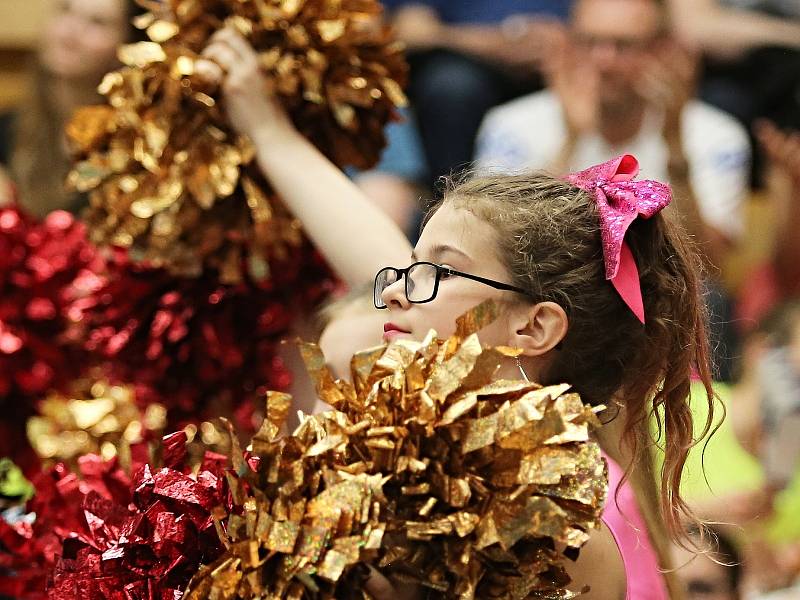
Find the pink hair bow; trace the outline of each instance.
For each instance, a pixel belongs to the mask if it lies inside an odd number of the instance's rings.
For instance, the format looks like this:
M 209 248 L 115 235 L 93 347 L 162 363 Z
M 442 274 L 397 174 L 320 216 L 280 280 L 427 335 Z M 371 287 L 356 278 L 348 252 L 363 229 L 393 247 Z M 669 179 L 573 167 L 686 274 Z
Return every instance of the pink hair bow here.
M 638 161 L 631 155 L 624 155 L 610 161 L 567 176 L 567 180 L 577 187 L 593 195 L 599 209 L 606 275 L 622 298 L 643 324 L 645 319 L 638 269 L 631 251 L 624 238 L 629 226 L 637 217 L 650 218 L 671 203 L 671 191 L 668 185 L 653 180 L 633 181 L 639 171 Z

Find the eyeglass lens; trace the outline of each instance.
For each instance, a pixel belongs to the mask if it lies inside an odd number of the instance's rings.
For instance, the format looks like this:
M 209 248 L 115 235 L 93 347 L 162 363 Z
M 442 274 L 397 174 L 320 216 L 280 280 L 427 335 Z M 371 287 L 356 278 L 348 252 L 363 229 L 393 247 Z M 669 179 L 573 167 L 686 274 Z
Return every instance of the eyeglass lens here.
M 432 300 L 436 290 L 437 269 L 435 265 L 426 263 L 416 263 L 409 268 L 406 274 L 405 289 L 406 296 L 408 301 L 417 303 Z M 381 308 L 386 306 L 382 298 L 383 291 L 398 280 L 398 271 L 393 268 L 384 268 L 376 277 L 374 289 L 374 301 L 376 307 Z

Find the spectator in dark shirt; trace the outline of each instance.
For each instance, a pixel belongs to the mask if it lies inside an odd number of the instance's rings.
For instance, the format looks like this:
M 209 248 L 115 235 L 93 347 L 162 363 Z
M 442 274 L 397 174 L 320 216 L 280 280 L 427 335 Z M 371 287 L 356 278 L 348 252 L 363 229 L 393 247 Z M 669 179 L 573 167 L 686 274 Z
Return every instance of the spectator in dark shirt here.
M 408 2 L 389 0 L 386 4 L 398 37 L 408 46 L 411 71 L 409 94 L 418 125 L 428 169 L 429 182 L 468 164 L 472 158 L 477 130 L 486 111 L 497 104 L 542 87 L 537 71 L 552 40 L 562 34 L 561 22 L 567 15 L 572 2 L 565 0 L 480 0 L 472 2 L 439 0 Z

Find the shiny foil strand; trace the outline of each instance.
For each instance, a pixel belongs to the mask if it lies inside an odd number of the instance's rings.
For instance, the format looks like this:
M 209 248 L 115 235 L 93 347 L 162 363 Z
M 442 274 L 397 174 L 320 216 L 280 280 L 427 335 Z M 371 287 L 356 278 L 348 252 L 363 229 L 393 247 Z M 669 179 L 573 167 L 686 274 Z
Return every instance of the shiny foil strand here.
M 384 128 L 406 101 L 401 90 L 408 73 L 401 47 L 392 40 L 388 27 L 381 23 L 379 2 L 372 0 L 306 0 L 291 2 L 276 0 L 177 0 L 163 3 L 143 2 L 149 12 L 136 20 L 151 40 L 120 48 L 122 68 L 107 75 L 99 88 L 107 103 L 80 109 L 66 129 L 76 162 L 68 183 L 91 198 L 86 220 L 95 243 L 129 248 L 134 258 L 183 276 L 197 276 L 209 267 L 219 270 L 224 283 L 239 283 L 246 277 L 261 281 L 271 278 L 279 263 L 303 248 L 303 236 L 300 226 L 269 187 L 254 161 L 255 150 L 249 140 L 235 134 L 227 123 L 220 90 L 196 74 L 195 64 L 214 32 L 227 25 L 243 34 L 258 52 L 264 74 L 300 131 L 337 165 L 365 169 L 375 164 L 385 143 Z
M 242 506 L 257 506 L 258 526 L 248 527 L 235 510 L 221 529 L 227 552 L 211 567 L 198 573 L 187 588 L 187 599 L 324 598 L 363 598 L 358 563 L 372 563 L 397 582 L 415 583 L 443 598 L 574 598 L 564 566 L 566 559 L 556 548 L 579 549 L 599 523 L 607 491 L 607 468 L 590 432 L 597 424 L 594 409 L 584 405 L 566 384 L 544 387 L 532 382 L 493 380 L 499 358 L 516 355 L 511 348 L 483 348 L 474 334 L 496 315 L 496 307 L 484 304 L 462 318 L 458 335 L 444 341 L 431 334 L 423 342 L 403 341 L 356 355 L 352 362 L 352 382 L 333 379 L 318 348 L 308 343 L 301 348 L 320 397 L 334 408 L 320 415 L 306 416 L 292 436 L 277 436 L 286 414 L 286 396 L 268 397 L 265 412 L 270 416 L 251 446 L 259 463 L 242 477 L 248 492 Z

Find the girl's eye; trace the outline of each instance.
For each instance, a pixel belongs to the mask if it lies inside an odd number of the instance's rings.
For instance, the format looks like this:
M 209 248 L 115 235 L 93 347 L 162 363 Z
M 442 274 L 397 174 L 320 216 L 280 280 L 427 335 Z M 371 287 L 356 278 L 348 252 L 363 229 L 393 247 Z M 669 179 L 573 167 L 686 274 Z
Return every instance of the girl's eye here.
M 447 265 L 441 265 L 443 268 L 448 270 L 441 270 L 440 279 L 441 280 L 447 279 L 452 277 L 452 273 L 448 271 L 452 268 Z

